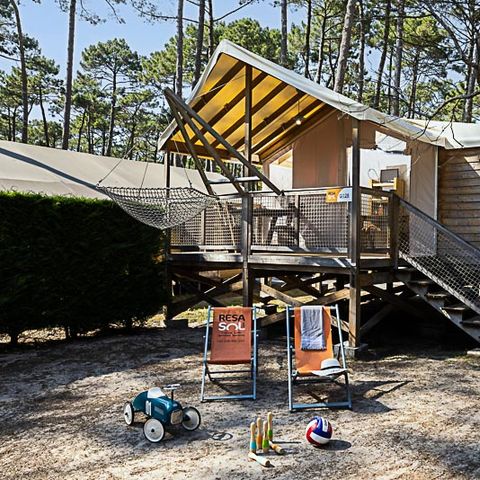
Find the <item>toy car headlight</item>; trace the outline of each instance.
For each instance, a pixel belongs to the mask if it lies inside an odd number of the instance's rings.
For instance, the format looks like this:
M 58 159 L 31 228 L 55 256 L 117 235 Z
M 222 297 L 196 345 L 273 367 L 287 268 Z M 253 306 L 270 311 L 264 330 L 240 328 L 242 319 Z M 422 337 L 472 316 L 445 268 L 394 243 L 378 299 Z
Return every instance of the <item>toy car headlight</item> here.
M 183 419 L 183 412 L 180 408 L 180 410 L 175 410 L 171 412 L 171 417 L 170 422 L 172 425 L 181 423 Z

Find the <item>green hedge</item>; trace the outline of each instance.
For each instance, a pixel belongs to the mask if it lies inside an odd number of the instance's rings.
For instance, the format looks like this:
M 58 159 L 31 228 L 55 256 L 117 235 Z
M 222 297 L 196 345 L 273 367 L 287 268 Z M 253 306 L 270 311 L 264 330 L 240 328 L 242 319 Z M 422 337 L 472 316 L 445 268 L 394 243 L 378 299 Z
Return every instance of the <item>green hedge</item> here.
M 13 193 L 0 193 L 0 332 L 10 334 L 13 343 L 23 330 L 50 327 L 63 327 L 73 335 L 114 323 L 129 326 L 133 319 L 142 319 L 160 310 L 163 298 L 161 251 L 163 240 L 160 231 L 144 225 L 131 218 L 115 205 L 107 201 Z

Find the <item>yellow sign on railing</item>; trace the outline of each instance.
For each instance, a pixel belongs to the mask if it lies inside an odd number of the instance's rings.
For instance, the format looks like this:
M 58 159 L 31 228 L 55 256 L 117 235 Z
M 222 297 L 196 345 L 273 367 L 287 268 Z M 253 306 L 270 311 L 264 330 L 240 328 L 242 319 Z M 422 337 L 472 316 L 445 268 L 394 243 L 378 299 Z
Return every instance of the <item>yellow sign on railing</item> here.
M 326 195 L 326 203 L 351 202 L 352 196 L 352 191 L 351 187 L 347 187 L 343 188 L 339 188 L 331 189 L 327 190 Z

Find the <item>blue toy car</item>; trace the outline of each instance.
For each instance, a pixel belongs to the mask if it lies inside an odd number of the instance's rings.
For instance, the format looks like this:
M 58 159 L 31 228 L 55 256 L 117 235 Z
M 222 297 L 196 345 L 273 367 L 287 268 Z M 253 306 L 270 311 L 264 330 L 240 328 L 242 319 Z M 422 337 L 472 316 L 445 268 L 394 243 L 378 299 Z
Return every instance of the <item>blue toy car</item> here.
M 162 388 L 154 387 L 137 395 L 133 401 L 124 403 L 124 417 L 125 421 L 129 426 L 133 425 L 134 421 L 135 412 L 143 412 L 148 418 L 145 423 L 143 429 L 145 437 L 150 441 L 156 443 L 160 442 L 164 437 L 166 427 L 178 425 L 182 425 L 185 430 L 190 431 L 196 430 L 200 425 L 201 421 L 201 417 L 199 412 L 196 408 L 189 406 L 183 408 L 181 404 L 174 399 L 174 391 L 181 385 L 177 384 L 171 384 Z M 171 391 L 170 398 L 163 392 Z

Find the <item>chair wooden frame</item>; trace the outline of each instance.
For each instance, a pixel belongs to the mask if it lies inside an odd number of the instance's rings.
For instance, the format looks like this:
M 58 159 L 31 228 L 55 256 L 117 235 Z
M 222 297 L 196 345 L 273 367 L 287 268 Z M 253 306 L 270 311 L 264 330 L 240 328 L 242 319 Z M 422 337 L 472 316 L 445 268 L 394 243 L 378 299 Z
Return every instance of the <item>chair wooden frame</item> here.
M 286 313 L 287 349 L 288 363 L 288 404 L 290 412 L 312 408 L 352 408 L 352 403 L 348 375 L 344 346 L 342 337 L 341 324 L 338 305 L 328 307 L 318 307 L 320 308 L 329 309 L 330 314 L 333 310 L 336 315 L 336 321 L 338 329 L 339 345 L 337 356 L 340 354 L 340 361 L 342 372 L 328 376 L 318 376 L 311 373 L 301 374 L 296 370 L 294 370 L 295 340 L 290 331 L 290 321 L 293 311 L 292 307 L 287 306 Z M 336 381 L 339 377 L 343 377 L 346 397 L 345 401 L 329 402 L 303 403 L 294 403 L 294 385 L 300 383 L 334 383 L 338 385 L 343 385 Z M 332 341 L 330 335 L 329 342 Z M 331 348 L 333 352 L 333 344 Z M 320 369 L 320 364 L 317 368 Z M 330 324 L 330 331 L 332 329 Z
M 210 332 L 210 328 L 213 324 L 213 318 L 214 308 L 209 305 L 207 316 L 203 361 L 202 370 L 202 375 L 201 394 L 200 398 L 201 402 L 220 400 L 238 400 L 247 399 L 256 400 L 256 384 L 258 372 L 258 360 L 257 323 L 257 311 L 256 307 L 251 307 L 252 313 L 252 323 L 251 334 L 252 336 L 250 365 L 249 368 L 230 370 L 218 370 L 212 371 L 209 365 L 208 352 Z M 228 378 L 232 380 L 242 379 L 245 378 L 237 374 L 247 374 L 251 380 L 252 388 L 251 393 L 247 394 L 238 394 L 226 395 L 208 396 L 205 394 L 206 386 L 206 377 L 211 383 L 216 383 L 223 378 Z M 247 364 L 243 362 L 230 362 L 226 361 L 223 365 L 242 364 Z M 222 365 L 223 364 L 219 361 L 214 363 Z M 214 338 L 212 333 L 212 339 Z

